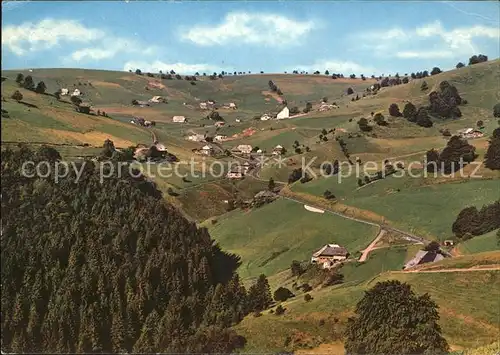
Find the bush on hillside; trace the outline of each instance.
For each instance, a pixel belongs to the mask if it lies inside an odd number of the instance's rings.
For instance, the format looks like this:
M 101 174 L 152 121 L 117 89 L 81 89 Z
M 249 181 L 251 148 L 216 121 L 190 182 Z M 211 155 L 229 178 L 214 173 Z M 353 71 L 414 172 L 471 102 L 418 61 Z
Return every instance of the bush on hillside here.
M 323 194 L 324 198 L 328 200 L 333 199 L 337 198 L 336 197 L 331 191 L 327 190 L 325 190 L 325 192 Z
M 465 66 L 465 64 L 461 62 L 459 62 L 458 64 L 457 62 L 456 68 L 459 69 Z
M 492 136 L 489 140 L 489 145 L 487 150 L 485 154 L 484 163 L 486 167 L 492 170 L 500 170 L 500 127 L 494 130 Z
M 416 122 L 419 126 L 423 127 L 428 128 L 433 126 L 433 123 L 429 116 L 429 112 L 427 108 L 423 107 L 422 107 L 418 109 L 416 117 Z
M 362 118 L 358 121 L 358 125 L 361 131 L 366 132 L 372 131 L 373 127 L 369 126 L 368 121 L 366 118 Z
M 440 68 L 438 67 L 434 67 L 431 71 L 431 76 L 439 74 L 442 72 Z
M 304 300 L 305 302 L 309 302 L 309 301 L 313 300 L 313 297 L 309 294 L 308 293 L 304 295 Z
M 305 270 L 304 269 L 299 261 L 295 260 L 293 260 L 290 267 L 291 272 L 292 276 L 299 276 L 303 274 Z
M 477 156 L 475 152 L 476 148 L 472 145 L 468 144 L 467 140 L 461 138 L 457 136 L 453 136 L 447 143 L 447 145 L 442 151 L 439 155 L 439 168 L 444 172 L 448 174 L 462 168 L 464 164 L 465 165 L 475 160 Z
M 445 354 L 450 350 L 446 340 L 441 334 L 441 329 L 439 323 L 438 305 L 426 294 L 419 296 L 412 291 L 410 285 L 396 280 L 378 282 L 373 288 L 369 289 L 358 303 L 355 310 L 355 317 L 349 318 L 345 332 L 345 349 L 348 354 Z M 414 341 L 407 341 L 410 337 Z
M 284 314 L 286 310 L 287 309 L 282 306 L 283 305 L 278 305 L 278 306 L 275 311 L 275 315 L 279 316 L 280 315 Z
M 420 88 L 422 90 L 420 91 L 424 91 L 428 90 L 428 85 L 426 81 L 423 81 Z
M 472 65 L 488 61 L 488 57 L 486 55 L 480 54 L 478 55 L 474 55 L 469 58 L 469 65 Z
M 354 91 L 350 86 L 347 90 L 347 95 L 350 95 L 354 93 Z
M 429 99 L 430 103 L 428 107 L 429 110 L 432 115 L 444 118 L 454 118 L 461 117 L 462 113 L 458 107 L 462 102 L 462 99 L 458 93 L 458 91 L 455 86 L 451 85 L 448 81 L 444 81 L 439 84 L 439 91 L 434 91 L 429 94 Z
M 402 115 L 398 106 L 396 103 L 392 103 L 389 108 L 389 114 L 394 117 L 401 117 Z
M 402 114 L 404 118 L 411 122 L 416 122 L 417 116 L 417 109 L 415 105 L 414 106 L 411 102 L 407 102 L 409 103 L 406 103 Z
M 20 102 L 23 98 L 23 97 L 22 93 L 18 90 L 17 90 L 12 94 L 11 98 L 17 101 L 18 102 Z
M 44 94 L 46 90 L 46 86 L 44 82 L 42 81 L 40 81 L 37 85 L 35 89 L 35 92 L 40 94 Z
M 500 118 L 500 103 L 497 103 L 493 108 L 493 116 L 497 118 Z
M 273 296 L 275 301 L 280 302 L 282 302 L 287 300 L 290 298 L 295 297 L 295 296 L 289 289 L 282 287 L 280 287 L 276 290 L 275 291 Z
M 272 300 L 269 283 L 265 275 L 261 274 L 255 283 L 249 288 L 247 301 L 248 305 L 250 311 L 262 311 L 268 308 L 272 304 Z
M 376 124 L 382 126 L 387 126 L 389 122 L 385 121 L 385 117 L 380 113 L 378 113 L 374 115 L 373 119 Z M 397 110 L 399 113 L 399 108 Z

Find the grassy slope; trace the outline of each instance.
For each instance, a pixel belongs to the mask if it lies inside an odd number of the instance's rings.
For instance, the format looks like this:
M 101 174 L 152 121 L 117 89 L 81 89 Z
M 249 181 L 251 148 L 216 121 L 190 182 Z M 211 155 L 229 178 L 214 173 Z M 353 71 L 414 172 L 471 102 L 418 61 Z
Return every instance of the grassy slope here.
M 473 348 L 496 341 L 499 327 L 498 320 L 500 316 L 497 299 L 500 295 L 500 271 L 474 271 L 474 277 L 465 277 L 465 274 L 455 273 L 412 274 L 394 273 L 384 273 L 361 285 L 319 289 L 309 293 L 315 298 L 306 304 L 301 295 L 285 303 L 286 314 L 279 317 L 265 312 L 259 319 L 249 315 L 242 323 L 235 327 L 238 332 L 247 337 L 249 341 L 245 350 L 251 352 L 268 351 L 277 351 L 285 348 L 283 344 L 286 337 L 301 333 L 303 338 L 307 338 L 312 346 L 317 346 L 321 343 L 333 343 L 339 340 L 337 336 L 348 318 L 352 313 L 358 300 L 362 298 L 365 289 L 373 286 L 377 282 L 393 278 L 410 284 L 417 294 L 429 293 L 439 306 L 443 334 L 454 348 Z M 318 324 L 321 318 L 327 322 L 323 327 Z M 339 318 L 339 324 L 333 325 L 334 318 Z M 336 333 L 334 327 L 339 329 Z
M 343 245 L 352 253 L 360 250 L 367 246 L 375 236 L 376 229 L 362 224 L 327 214 L 319 214 L 307 211 L 302 205 L 285 200 L 279 200 L 260 208 L 249 211 L 236 210 L 225 215 L 219 219 L 217 224 L 210 226 L 210 233 L 221 245 L 224 249 L 236 253 L 242 257 L 242 265 L 239 271 L 243 278 L 256 277 L 261 273 L 271 275 L 289 267 L 292 260 L 308 260 L 313 252 L 325 244 L 335 242 Z
M 498 242 L 499 238 L 498 237 L 499 230 L 496 230 L 480 236 L 477 236 L 460 244 L 458 248 L 461 254 L 471 254 L 484 252 L 489 251 L 500 250 L 500 246 Z

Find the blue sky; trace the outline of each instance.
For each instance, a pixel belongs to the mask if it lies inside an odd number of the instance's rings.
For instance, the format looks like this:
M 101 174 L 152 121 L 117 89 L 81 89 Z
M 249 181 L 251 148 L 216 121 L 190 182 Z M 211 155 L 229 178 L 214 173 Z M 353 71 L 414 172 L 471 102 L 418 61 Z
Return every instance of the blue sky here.
M 466 62 L 471 55 L 482 53 L 492 59 L 500 56 L 500 2 L 448 2 L 432 1 L 420 2 L 364 1 L 311 2 L 287 1 L 221 2 L 209 1 L 186 2 L 132 1 L 94 2 L 58 1 L 2 2 L 2 69 L 72 67 L 117 70 L 140 69 L 144 71 L 173 70 L 183 73 L 225 71 L 280 72 L 293 70 L 322 71 L 362 74 L 402 73 L 431 69 L 434 65 L 449 70 L 459 61 Z

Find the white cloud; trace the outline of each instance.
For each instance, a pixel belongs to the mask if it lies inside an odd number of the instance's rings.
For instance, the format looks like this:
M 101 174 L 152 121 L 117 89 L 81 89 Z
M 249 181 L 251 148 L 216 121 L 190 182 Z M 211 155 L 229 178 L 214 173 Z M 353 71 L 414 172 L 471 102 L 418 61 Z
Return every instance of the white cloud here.
M 70 57 L 75 61 L 90 60 L 99 60 L 112 58 L 121 53 L 140 53 L 144 55 L 149 55 L 155 53 L 158 48 L 154 46 L 145 47 L 133 39 L 117 38 L 113 38 L 111 39 L 107 39 L 93 47 L 90 47 L 77 50 L 72 53 Z
M 374 67 L 364 66 L 359 64 L 351 61 L 322 60 L 321 60 L 309 65 L 299 65 L 293 68 L 290 68 L 289 71 L 297 70 L 301 71 L 304 70 L 309 72 L 318 70 L 323 73 L 325 70 L 329 70 L 330 73 L 354 74 L 369 74 L 374 73 L 377 71 Z
M 419 58 L 423 59 L 442 58 L 449 58 L 454 56 L 454 53 L 451 51 L 445 51 L 447 50 L 439 51 L 440 50 L 434 51 L 428 51 L 422 50 L 424 51 L 401 51 L 396 53 L 397 58 Z
M 211 74 L 213 72 L 219 72 L 225 69 L 209 64 L 191 64 L 176 62 L 178 63 L 167 63 L 157 60 L 152 62 L 140 61 L 129 61 L 125 63 L 123 70 L 126 71 L 139 69 L 144 72 L 151 72 L 156 73 L 160 71 L 160 70 L 165 73 L 173 69 L 176 73 L 187 74 L 193 74 L 196 72 L 206 72 Z
M 5 26 L 2 30 L 2 47 L 5 47 L 18 56 L 22 56 L 28 52 L 52 48 L 58 45 L 62 42 L 77 42 L 84 43 L 99 39 L 105 36 L 103 31 L 86 27 L 73 20 L 55 20 L 50 18 L 42 20 L 38 23 L 26 22 L 19 25 L 11 25 Z
M 500 30 L 496 27 L 491 27 L 479 25 L 468 27 L 463 27 L 447 30 L 443 26 L 438 20 L 413 29 L 406 29 L 396 28 L 380 31 L 371 31 L 363 34 L 357 35 L 357 39 L 364 42 L 360 47 L 371 50 L 376 54 L 390 56 L 395 55 L 400 58 L 420 58 L 424 59 L 439 58 L 451 58 L 479 52 L 473 40 L 478 38 L 500 40 Z
M 291 19 L 281 15 L 271 14 L 262 14 L 239 12 L 233 12 L 226 15 L 224 20 L 220 25 L 212 26 L 198 26 L 186 30 L 186 32 L 181 34 L 181 38 L 201 46 L 220 45 L 230 43 L 243 43 L 269 45 L 273 45 L 278 46 L 288 44 L 292 44 L 316 27 L 312 21 L 300 21 Z

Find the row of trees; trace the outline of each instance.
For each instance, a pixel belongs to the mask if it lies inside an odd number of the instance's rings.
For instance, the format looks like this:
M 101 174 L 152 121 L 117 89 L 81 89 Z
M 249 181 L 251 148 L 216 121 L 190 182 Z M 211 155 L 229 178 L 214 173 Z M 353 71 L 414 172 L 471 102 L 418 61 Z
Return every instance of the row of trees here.
M 479 210 L 474 206 L 464 208 L 458 215 L 452 226 L 452 231 L 456 236 L 456 237 L 464 240 L 487 233 L 496 229 L 500 228 L 500 200 L 499 200 L 489 205 L 485 205 Z
M 28 74 L 25 78 L 22 73 L 18 73 L 16 79 L 16 84 L 17 82 L 20 87 L 22 87 L 27 90 L 33 91 L 40 94 L 44 94 L 45 93 L 47 88 L 44 82 L 42 81 L 35 85 L 35 81 L 34 81 L 32 76 Z

